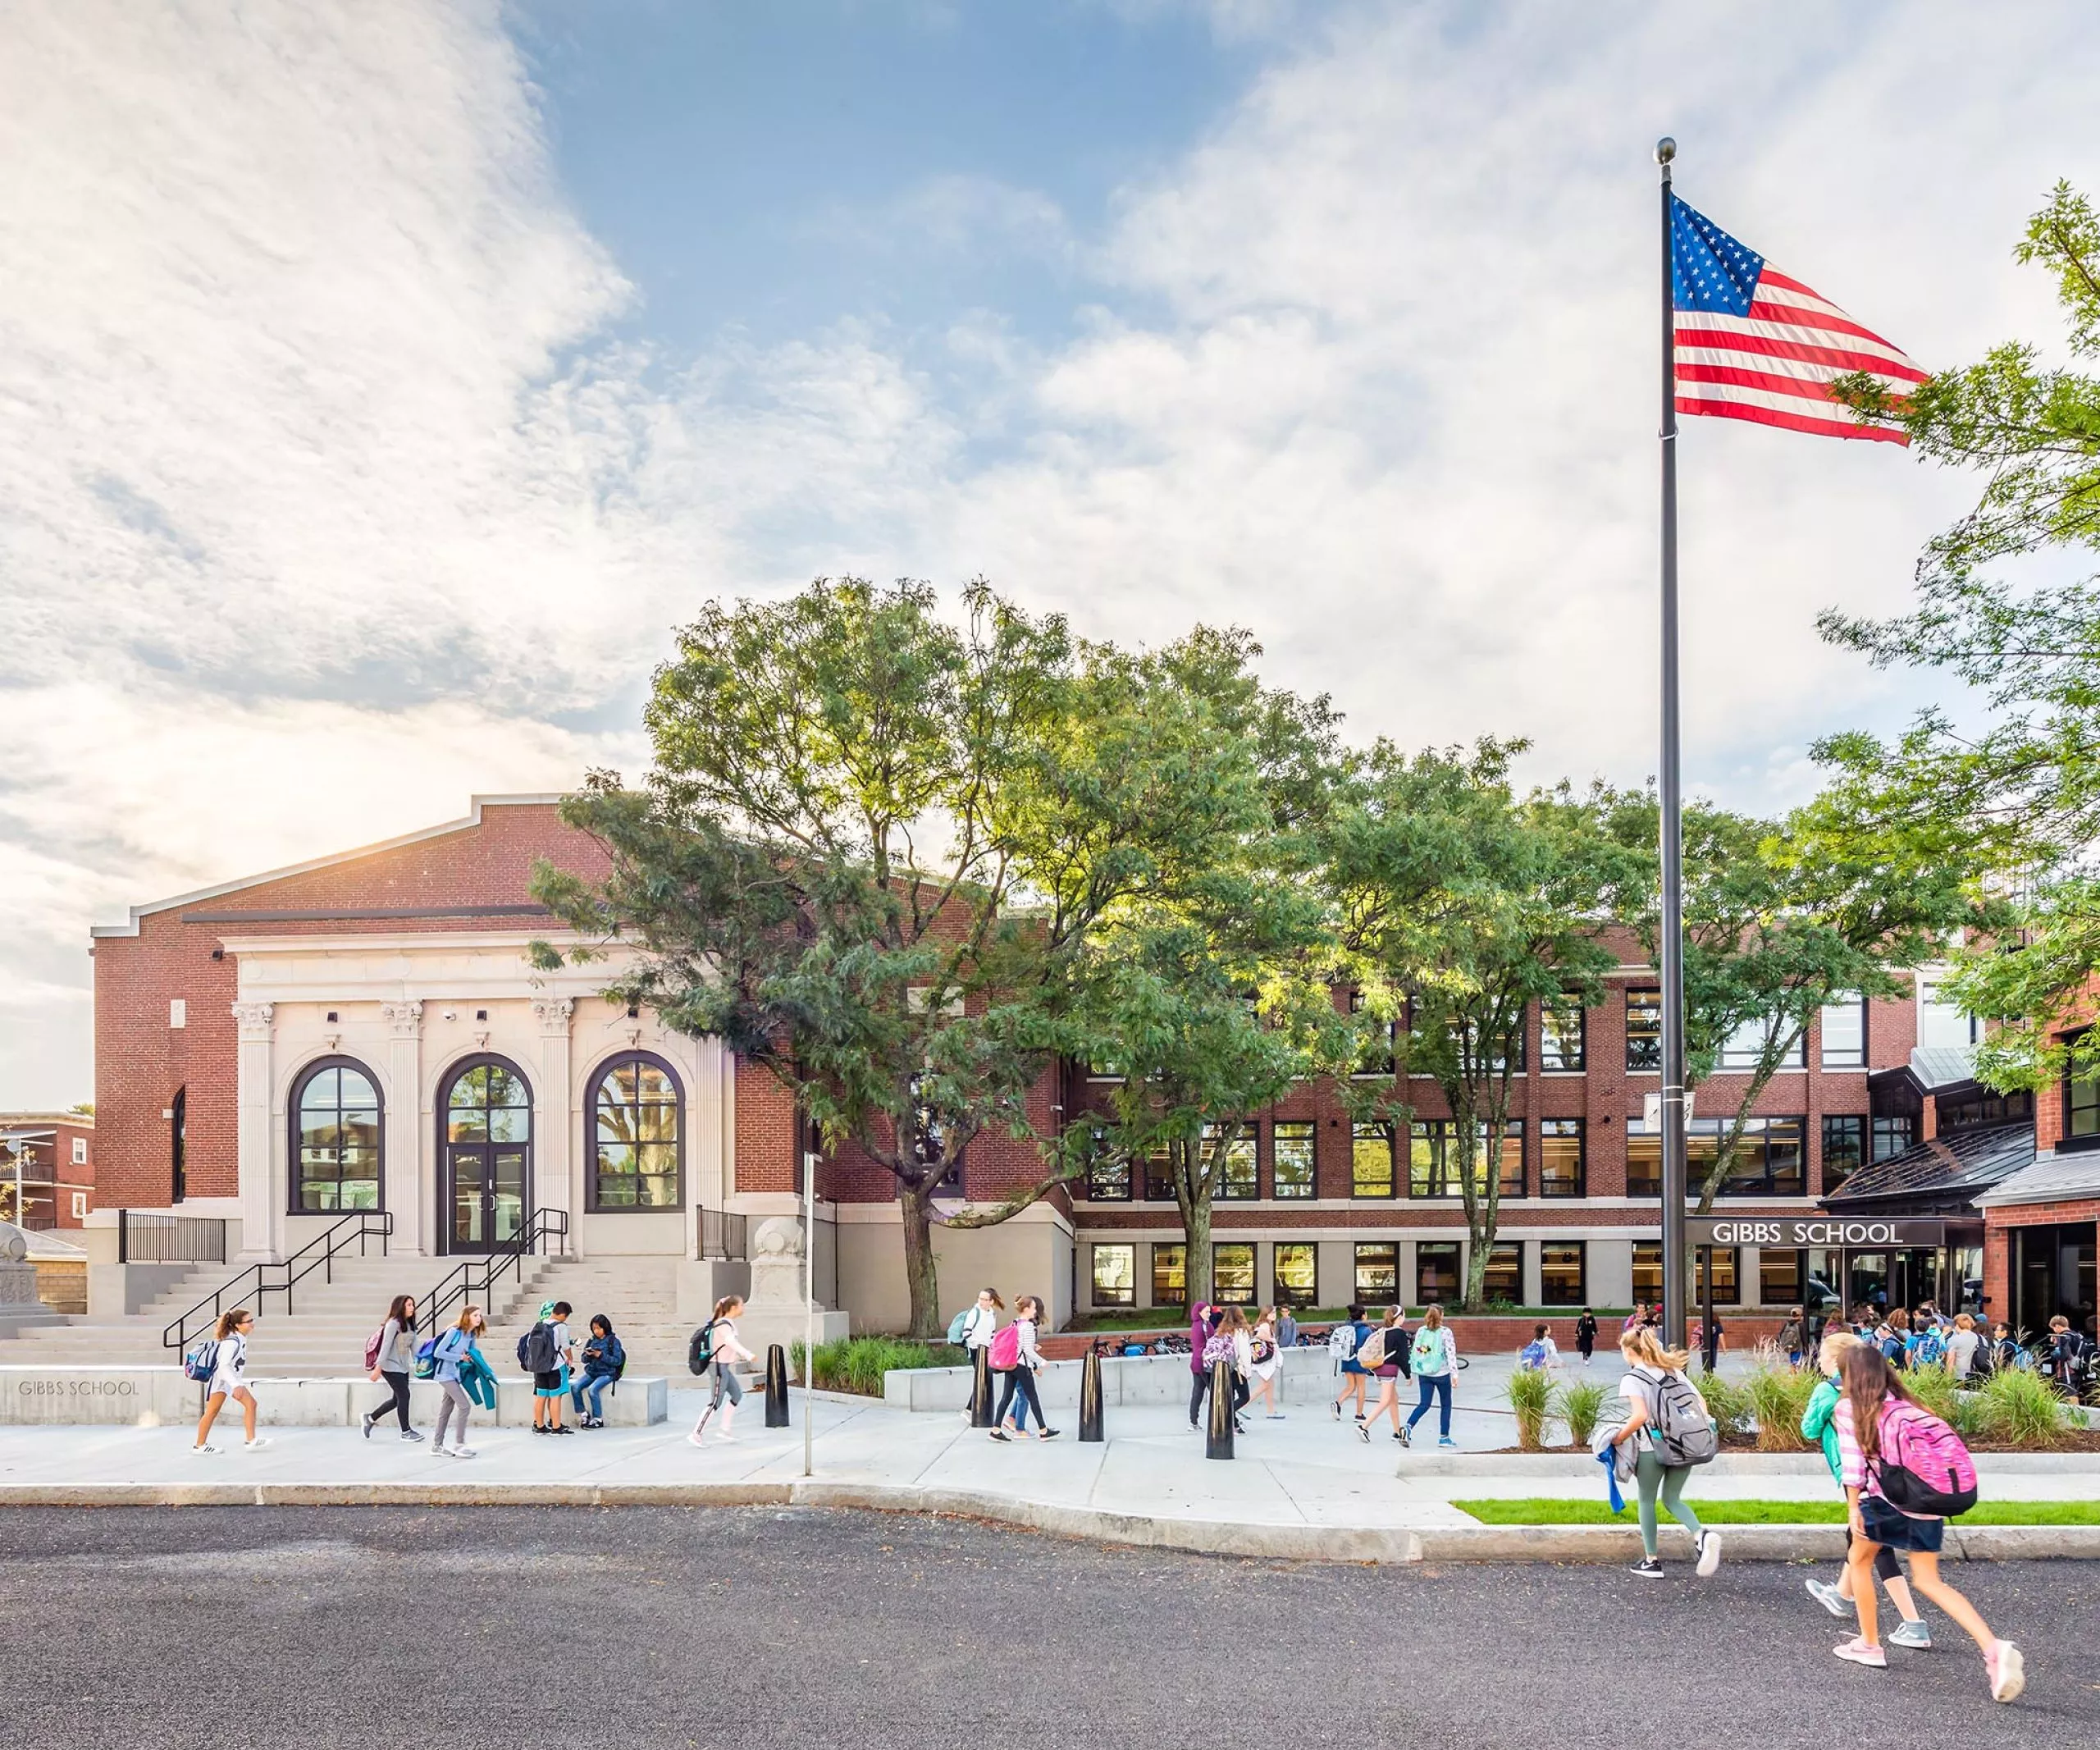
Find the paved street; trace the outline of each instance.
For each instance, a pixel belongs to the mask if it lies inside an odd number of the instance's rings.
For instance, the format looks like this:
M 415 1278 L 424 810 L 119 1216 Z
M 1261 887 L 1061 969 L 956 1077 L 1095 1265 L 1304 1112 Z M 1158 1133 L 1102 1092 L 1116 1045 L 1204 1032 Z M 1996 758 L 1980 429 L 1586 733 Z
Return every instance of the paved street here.
M 391 1746 L 952 1746 L 998 1739 L 1039 1744 L 1573 1747 L 1696 1740 L 1720 1745 L 2070 1745 L 2100 1734 L 2100 1664 L 2082 1644 L 2100 1614 L 2100 1563 L 1988 1564 L 1957 1570 L 1980 1606 L 2029 1649 L 2030 1689 L 2014 1708 L 1990 1704 L 1974 1653 L 1950 1639 L 1881 1675 L 1839 1668 L 1828 1656 L 1838 1625 L 1804 1599 L 1798 1568 L 1746 1564 L 1701 1585 L 1680 1568 L 1659 1585 L 1609 1569 L 1466 1567 L 1408 1570 L 1269 1564 L 1117 1550 L 951 1521 L 799 1510 L 213 1509 L 88 1511 L 18 1509 L 0 1513 L 0 1615 L 13 1626 L 0 1745 Z

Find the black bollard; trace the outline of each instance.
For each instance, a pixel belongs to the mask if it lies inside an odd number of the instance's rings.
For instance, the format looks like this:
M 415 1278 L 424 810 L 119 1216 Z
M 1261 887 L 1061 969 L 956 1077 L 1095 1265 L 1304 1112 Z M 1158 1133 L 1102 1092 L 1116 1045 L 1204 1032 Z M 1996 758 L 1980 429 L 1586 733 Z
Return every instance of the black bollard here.
M 765 1380 L 765 1428 L 786 1428 L 790 1425 L 786 1354 L 782 1345 L 776 1343 L 768 1348 Z
M 1091 1347 L 1084 1357 L 1080 1400 L 1078 1440 L 1086 1443 L 1101 1443 L 1106 1442 L 1103 1427 L 1103 1391 L 1100 1357 Z
M 1235 1456 L 1234 1370 L 1230 1361 L 1221 1359 L 1212 1368 L 1211 1399 L 1206 1448 L 1207 1459 L 1232 1460 Z
M 970 1428 L 988 1429 L 994 1426 L 996 1403 L 988 1356 L 988 1346 L 980 1346 L 972 1350 L 973 1379 L 970 1406 Z

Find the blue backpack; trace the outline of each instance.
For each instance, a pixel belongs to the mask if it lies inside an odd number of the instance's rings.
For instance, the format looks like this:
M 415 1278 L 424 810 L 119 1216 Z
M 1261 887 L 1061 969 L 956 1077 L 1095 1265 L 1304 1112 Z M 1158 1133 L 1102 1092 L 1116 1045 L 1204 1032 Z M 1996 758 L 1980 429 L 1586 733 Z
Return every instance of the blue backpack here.
M 414 1378 L 428 1381 L 434 1377 L 437 1364 L 436 1351 L 441 1338 L 435 1336 L 421 1343 L 415 1350 L 413 1373 Z
M 1521 1350 L 1519 1357 L 1520 1364 L 1527 1370 L 1536 1370 L 1545 1367 L 1547 1358 L 1547 1350 L 1543 1341 L 1533 1340 Z
M 200 1341 L 185 1355 L 183 1365 L 185 1378 L 199 1382 L 209 1382 L 215 1372 L 219 1346 L 217 1341 L 208 1337 Z
M 1913 1366 L 1939 1364 L 1943 1359 L 1946 1351 L 1944 1338 L 1937 1327 L 1929 1326 L 1915 1337 L 1911 1353 L 1911 1362 Z

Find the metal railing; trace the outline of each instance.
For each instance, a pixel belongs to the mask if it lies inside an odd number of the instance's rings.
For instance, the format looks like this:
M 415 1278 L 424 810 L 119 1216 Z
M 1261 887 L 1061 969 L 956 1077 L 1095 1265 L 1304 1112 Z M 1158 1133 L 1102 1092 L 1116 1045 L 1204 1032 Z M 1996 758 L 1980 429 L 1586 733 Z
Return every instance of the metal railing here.
M 463 1260 L 418 1302 L 417 1327 L 435 1333 L 454 1305 L 477 1305 L 488 1310 L 493 1290 L 505 1273 L 512 1273 L 518 1286 L 523 1285 L 524 1260 L 546 1245 L 550 1255 L 567 1253 L 569 1227 L 567 1212 L 557 1209 L 536 1209 L 514 1239 L 501 1250 Z
M 225 1263 L 226 1222 L 219 1218 L 194 1218 L 124 1209 L 119 1211 L 119 1263 Z
M 331 1283 L 333 1261 L 355 1241 L 359 1257 L 366 1254 L 370 1239 L 378 1238 L 385 1256 L 394 1224 L 390 1212 L 363 1210 L 345 1216 L 282 1262 L 258 1263 L 243 1271 L 163 1328 L 163 1346 L 180 1351 L 186 1349 L 192 1336 L 191 1322 L 204 1316 L 197 1330 L 215 1323 L 227 1306 L 251 1303 L 258 1314 L 265 1309 L 267 1295 L 283 1295 L 283 1312 L 289 1316 L 293 1309 L 294 1286 L 317 1270 Z
M 695 1206 L 698 1259 L 747 1260 L 747 1218 L 744 1214 Z

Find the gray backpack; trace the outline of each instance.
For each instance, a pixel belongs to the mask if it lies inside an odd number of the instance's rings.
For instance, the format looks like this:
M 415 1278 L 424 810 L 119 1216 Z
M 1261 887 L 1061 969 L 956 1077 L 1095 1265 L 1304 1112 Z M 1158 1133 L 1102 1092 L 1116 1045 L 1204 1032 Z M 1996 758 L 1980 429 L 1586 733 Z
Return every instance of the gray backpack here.
M 1686 1374 L 1673 1370 L 1657 1376 L 1644 1376 L 1653 1397 L 1650 1430 L 1659 1458 L 1667 1469 L 1705 1464 L 1716 1456 L 1720 1445 L 1717 1425 Z

